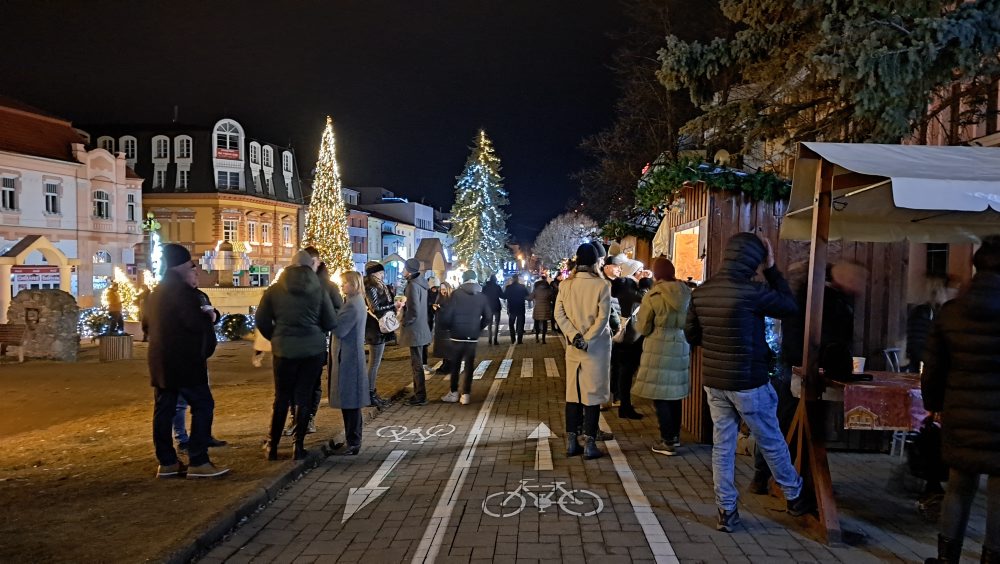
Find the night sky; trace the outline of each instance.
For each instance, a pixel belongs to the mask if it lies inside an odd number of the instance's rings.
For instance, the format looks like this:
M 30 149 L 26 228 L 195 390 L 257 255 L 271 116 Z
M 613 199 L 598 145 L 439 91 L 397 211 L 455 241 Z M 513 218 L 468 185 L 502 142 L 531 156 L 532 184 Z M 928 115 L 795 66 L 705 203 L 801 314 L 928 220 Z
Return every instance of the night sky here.
M 607 35 L 627 24 L 613 0 L 531 1 L 512 0 L 265 2 L 125 2 L 89 1 L 44 2 L 33 0 L 1 3 L 4 34 L 0 35 L 0 92 L 79 123 L 168 123 L 177 104 L 181 122 L 210 125 L 225 115 L 241 121 L 249 136 L 296 147 L 302 171 L 312 169 L 325 114 L 334 116 L 342 177 L 346 186 L 382 186 L 415 200 L 450 208 L 455 178 L 461 171 L 477 128 L 484 127 L 497 146 L 511 199 L 509 229 L 521 241 L 531 241 L 545 222 L 561 211 L 578 186 L 568 176 L 587 163 L 578 146 L 581 139 L 611 123 L 615 92 L 608 66 L 614 45 Z

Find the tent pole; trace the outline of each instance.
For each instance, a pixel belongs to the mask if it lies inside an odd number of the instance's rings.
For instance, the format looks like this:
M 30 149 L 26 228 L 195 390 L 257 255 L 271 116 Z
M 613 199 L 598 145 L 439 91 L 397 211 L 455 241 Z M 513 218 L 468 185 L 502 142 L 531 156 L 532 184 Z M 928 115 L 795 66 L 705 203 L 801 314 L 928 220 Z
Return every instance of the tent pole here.
M 822 407 L 820 403 L 825 385 L 819 371 L 822 319 L 831 213 L 834 165 L 822 158 L 816 172 L 807 300 L 805 311 L 805 327 L 803 361 L 804 377 L 799 408 L 798 426 L 799 442 L 804 446 L 797 452 L 798 464 L 803 463 L 802 456 L 806 457 L 804 480 L 812 485 L 817 503 L 820 531 L 827 543 L 840 543 L 841 531 L 826 451 Z

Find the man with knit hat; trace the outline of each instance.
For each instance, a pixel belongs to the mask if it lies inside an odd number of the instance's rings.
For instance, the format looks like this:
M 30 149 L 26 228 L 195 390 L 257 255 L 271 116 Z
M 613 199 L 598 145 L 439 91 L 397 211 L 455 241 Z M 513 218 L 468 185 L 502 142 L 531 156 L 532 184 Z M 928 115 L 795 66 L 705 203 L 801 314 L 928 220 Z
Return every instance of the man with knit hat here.
M 611 362 L 612 378 L 612 391 L 619 402 L 618 416 L 624 419 L 640 419 L 644 416 L 635 410 L 631 401 L 631 390 L 633 379 L 639 367 L 642 351 L 642 336 L 636 331 L 635 318 L 636 312 L 640 305 L 644 292 L 640 290 L 636 276 L 643 268 L 643 264 L 636 260 L 626 258 L 619 263 L 620 276 L 611 282 L 611 294 L 613 299 L 617 300 L 620 309 L 621 323 L 625 325 L 622 341 L 613 343 Z
M 203 302 L 202 293 L 197 290 L 197 266 L 192 262 L 190 253 L 184 246 L 169 244 L 163 247 L 164 278 L 149 295 L 143 322 L 149 341 L 147 361 L 154 393 L 153 442 L 159 464 L 157 478 L 186 477 L 190 479 L 222 476 L 230 470 L 212 465 L 208 453 L 214 410 L 214 401 L 208 382 L 207 359 L 215 352 L 216 342 L 214 327 L 216 312 L 211 305 Z M 172 423 L 180 397 L 191 407 L 192 421 L 188 448 L 190 468 L 179 461 L 171 437 Z
M 473 270 L 468 270 L 463 273 L 463 283 L 452 293 L 451 297 L 438 315 L 438 322 L 449 335 L 450 341 L 451 384 L 449 393 L 440 399 L 447 403 L 461 402 L 464 406 L 470 403 L 472 379 L 475 363 L 476 347 L 482 330 L 488 326 L 492 318 L 492 309 L 478 282 L 477 273 Z M 461 386 L 459 386 L 459 371 L 463 361 L 465 365 L 464 378 Z
M 400 346 L 409 347 L 411 366 L 413 372 L 414 394 L 407 403 L 412 406 L 421 406 L 427 404 L 425 381 L 426 372 L 423 362 L 423 347 L 431 343 L 432 337 L 427 318 L 427 299 L 429 287 L 422 275 L 420 261 L 414 257 L 405 261 L 404 266 L 407 282 L 404 293 L 406 299 L 398 341 Z

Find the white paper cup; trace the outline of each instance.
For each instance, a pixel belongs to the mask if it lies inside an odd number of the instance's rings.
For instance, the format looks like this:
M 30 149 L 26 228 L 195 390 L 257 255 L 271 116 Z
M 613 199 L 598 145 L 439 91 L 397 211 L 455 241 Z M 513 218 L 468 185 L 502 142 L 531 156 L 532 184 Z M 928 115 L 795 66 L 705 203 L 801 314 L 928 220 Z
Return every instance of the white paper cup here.
M 866 357 L 852 357 L 853 365 L 853 374 L 860 374 L 864 372 L 866 361 Z

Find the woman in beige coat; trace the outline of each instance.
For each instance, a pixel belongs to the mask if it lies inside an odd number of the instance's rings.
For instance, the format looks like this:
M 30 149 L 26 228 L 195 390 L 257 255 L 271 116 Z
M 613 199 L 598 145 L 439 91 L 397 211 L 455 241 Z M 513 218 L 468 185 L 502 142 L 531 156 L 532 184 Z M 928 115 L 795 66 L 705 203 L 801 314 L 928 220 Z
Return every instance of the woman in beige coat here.
M 661 437 L 652 447 L 653 452 L 670 456 L 676 454 L 679 440 L 682 400 L 690 393 L 690 374 L 689 370 L 690 348 L 683 331 L 692 292 L 684 283 L 676 280 L 674 266 L 668 259 L 660 257 L 653 262 L 655 284 L 642 300 L 637 319 L 637 329 L 644 337 L 641 359 L 632 394 L 653 400 Z
M 572 276 L 561 283 L 555 306 L 555 319 L 568 342 L 565 359 L 567 376 L 566 399 L 567 457 L 583 453 L 586 459 L 600 458 L 604 454 L 595 445 L 601 404 L 610 401 L 610 370 L 611 336 L 608 324 L 611 309 L 610 284 L 596 271 L 597 251 L 593 245 L 586 243 L 578 248 L 576 256 L 577 268 Z M 581 448 L 577 442 L 577 433 L 582 425 L 587 447 Z

